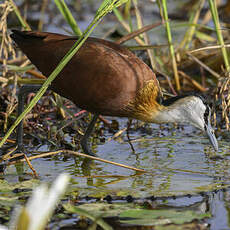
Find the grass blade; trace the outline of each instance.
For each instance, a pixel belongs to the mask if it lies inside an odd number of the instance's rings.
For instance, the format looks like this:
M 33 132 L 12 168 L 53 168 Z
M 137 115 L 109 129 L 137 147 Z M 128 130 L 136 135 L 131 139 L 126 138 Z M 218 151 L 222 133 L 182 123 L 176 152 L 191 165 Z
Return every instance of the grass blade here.
M 189 47 L 190 42 L 191 42 L 194 35 L 196 31 L 196 25 L 199 19 L 200 13 L 202 9 L 205 2 L 205 0 L 201 0 L 197 2 L 193 7 L 191 15 L 189 19 L 189 23 L 190 25 L 187 31 L 186 32 L 184 37 L 179 47 L 181 50 L 183 46 L 184 47 L 186 48 L 184 49 L 188 49 Z
M 82 33 L 76 21 L 72 15 L 64 0 L 54 0 L 55 3 L 59 10 L 62 14 L 69 25 L 71 27 L 73 31 L 77 36 L 81 36 L 82 34 Z
M 220 45 L 221 45 L 221 49 L 225 65 L 227 71 L 229 72 L 230 70 L 229 62 L 226 47 L 225 49 L 223 37 L 222 35 L 220 26 L 218 13 L 217 8 L 216 1 L 214 0 L 208 0 L 213 20 L 215 25 L 217 37 Z
M 19 11 L 13 0 L 10 0 L 10 2 L 18 19 L 22 26 L 25 30 L 31 30 L 30 27 L 25 20 L 24 20 Z
M 172 63 L 174 75 L 174 77 L 176 85 L 176 88 L 179 92 L 181 88 L 180 85 L 179 77 L 178 73 L 176 60 L 175 55 L 174 47 L 172 42 L 172 38 L 170 26 L 168 19 L 167 7 L 167 3 L 166 0 L 162 0 L 162 4 L 163 12 L 162 10 L 164 21 L 165 21 L 166 31 L 168 39 L 169 46 L 171 58 L 172 58 Z

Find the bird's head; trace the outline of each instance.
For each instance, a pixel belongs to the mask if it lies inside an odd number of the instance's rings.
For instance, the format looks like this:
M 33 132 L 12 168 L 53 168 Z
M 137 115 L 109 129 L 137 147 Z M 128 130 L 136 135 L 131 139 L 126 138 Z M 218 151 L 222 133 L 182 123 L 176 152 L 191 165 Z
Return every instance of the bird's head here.
M 200 96 L 195 95 L 189 96 L 180 96 L 171 98 L 167 100 L 165 100 L 162 104 L 166 107 L 164 107 L 172 121 L 174 121 L 180 123 L 187 123 L 192 125 L 205 132 L 207 135 L 213 147 L 217 152 L 218 148 L 218 144 L 210 121 L 211 117 L 211 110 L 210 108 L 204 99 Z

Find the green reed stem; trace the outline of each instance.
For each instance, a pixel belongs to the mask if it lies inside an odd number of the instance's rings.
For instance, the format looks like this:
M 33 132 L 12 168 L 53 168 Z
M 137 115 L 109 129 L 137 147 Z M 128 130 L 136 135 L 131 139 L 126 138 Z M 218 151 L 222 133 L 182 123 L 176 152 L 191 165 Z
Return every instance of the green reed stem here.
M 196 26 L 195 25 L 197 24 L 200 14 L 201 10 L 203 7 L 205 0 L 199 0 L 195 5 L 192 10 L 191 17 L 190 15 L 189 22 L 190 26 L 189 27 L 185 34 L 185 35 L 182 41 L 179 46 L 179 48 L 185 47 L 185 49 L 188 49 L 189 45 L 192 40 L 194 34 L 196 30 Z
M 30 26 L 28 25 L 26 21 L 25 21 L 21 15 L 20 11 L 19 11 L 17 6 L 15 4 L 13 0 L 10 0 L 10 2 L 18 19 L 22 26 L 25 30 L 31 30 Z
M 54 0 L 55 3 L 59 10 L 62 14 L 69 25 L 72 29 L 74 33 L 78 36 L 81 36 L 82 34 L 82 33 L 76 21 L 70 11 L 64 0 Z
M 180 85 L 179 77 L 178 73 L 176 60 L 175 55 L 174 47 L 172 41 L 172 37 L 171 33 L 170 24 L 168 20 L 167 5 L 167 0 L 162 0 L 163 16 L 163 18 L 165 22 L 166 30 L 168 41 L 170 53 L 172 60 L 172 64 L 174 75 L 174 77 L 176 85 L 176 88 L 179 92 L 181 88 Z
M 229 62 L 228 57 L 227 50 L 226 50 L 223 38 L 221 31 L 221 29 L 219 19 L 217 7 L 216 2 L 215 0 L 208 0 L 212 16 L 215 26 L 217 36 L 219 44 L 221 45 L 221 49 L 225 65 L 227 71 L 229 72 L 230 70 Z

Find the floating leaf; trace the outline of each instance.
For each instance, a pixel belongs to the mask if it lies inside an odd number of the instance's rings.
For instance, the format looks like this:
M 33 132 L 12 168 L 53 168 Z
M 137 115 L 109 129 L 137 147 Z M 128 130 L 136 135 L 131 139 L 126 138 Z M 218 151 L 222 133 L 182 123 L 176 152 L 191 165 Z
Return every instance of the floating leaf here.
M 107 217 L 117 216 L 121 213 L 127 210 L 133 209 L 134 210 L 138 206 L 133 203 L 116 203 L 112 204 L 104 203 L 91 203 L 89 204 L 84 204 L 77 206 L 79 208 L 89 213 L 94 213 L 92 214 L 96 216 Z M 67 206 L 67 210 L 70 211 L 70 210 Z M 76 213 L 80 214 L 77 212 L 76 212 Z M 138 207 L 139 209 L 139 206 Z
M 73 206 L 74 205 L 66 204 L 68 205 L 64 205 L 64 207 L 68 212 L 75 213 L 79 215 L 84 216 L 92 220 L 105 230 L 112 230 L 112 228 L 99 217 L 101 216 L 96 214 L 94 210 L 90 210 L 93 212 L 90 212 L 86 209 L 81 208 Z M 89 205 L 92 207 L 92 204 Z
M 178 224 L 182 224 L 190 222 L 196 219 L 201 219 L 209 217 L 211 217 L 211 213 L 204 213 L 200 214 L 190 210 L 182 212 L 174 209 L 158 210 L 133 209 L 122 212 L 119 216 L 120 217 L 122 223 L 137 225 L 148 226 L 159 225 L 172 224 L 170 223 Z

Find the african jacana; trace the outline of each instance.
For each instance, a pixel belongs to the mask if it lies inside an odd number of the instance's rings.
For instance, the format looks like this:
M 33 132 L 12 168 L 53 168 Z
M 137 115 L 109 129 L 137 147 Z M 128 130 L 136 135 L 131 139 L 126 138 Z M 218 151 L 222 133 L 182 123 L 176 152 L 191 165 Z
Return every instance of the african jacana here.
M 109 116 L 127 117 L 153 123 L 167 123 L 171 122 L 184 123 L 188 123 L 206 132 L 214 149 L 218 151 L 218 144 L 213 130 L 210 124 L 210 119 L 211 111 L 209 107 L 201 97 L 192 95 L 174 97 L 160 103 L 159 99 L 159 91 L 156 77 L 152 70 L 141 60 L 126 48 L 112 42 L 96 38 L 88 38 L 84 44 L 56 78 L 51 85 L 51 89 L 62 96 L 72 101 L 79 107 L 95 114 L 81 142 L 84 152 L 90 154 L 87 143 L 87 139 L 92 131 L 99 114 Z M 45 76 L 49 76 L 54 69 L 76 41 L 78 37 L 72 37 L 59 34 L 28 31 L 22 31 L 13 30 L 11 37 L 30 60 Z

